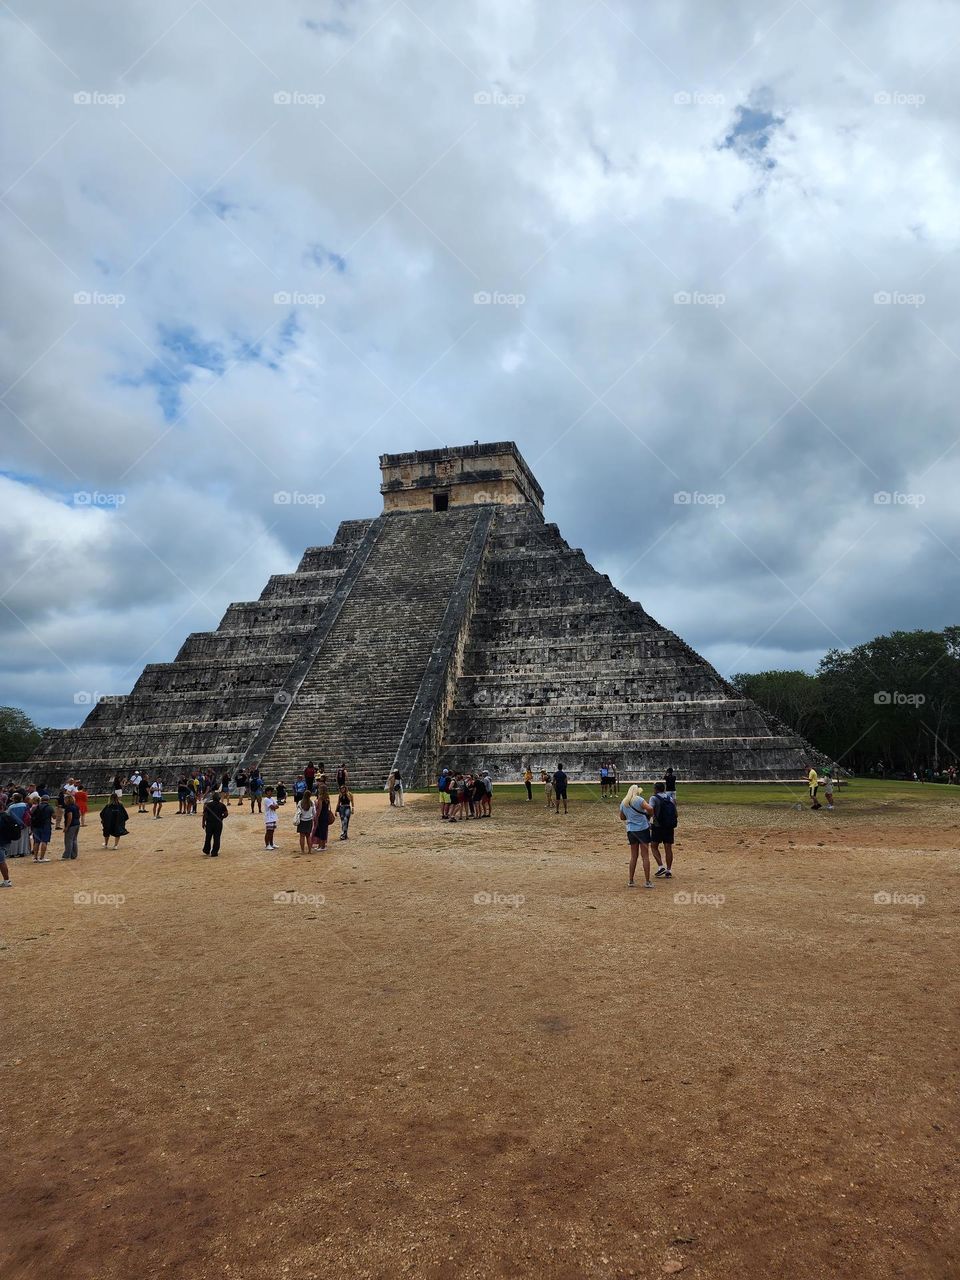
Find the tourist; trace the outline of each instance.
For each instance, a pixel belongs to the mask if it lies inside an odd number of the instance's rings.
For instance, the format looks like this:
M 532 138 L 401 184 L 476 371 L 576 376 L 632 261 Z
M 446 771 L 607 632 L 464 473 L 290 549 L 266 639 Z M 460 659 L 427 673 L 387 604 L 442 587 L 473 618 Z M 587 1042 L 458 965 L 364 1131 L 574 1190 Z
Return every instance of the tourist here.
M 834 809 L 834 779 L 832 771 L 828 770 L 824 779 L 824 787 L 825 797 L 827 802 L 826 807 L 828 811 Z
M 140 806 L 137 812 L 145 812 L 145 809 L 140 801 L 140 788 L 143 781 L 143 778 L 137 766 L 135 766 L 128 780 L 131 786 L 131 803 L 137 802 Z
M 242 807 L 247 794 L 248 776 L 244 767 L 240 766 L 233 777 L 237 788 L 237 804 Z
M 532 787 L 534 776 L 528 761 L 523 774 L 523 781 L 525 788 L 528 802 L 531 802 L 533 797 Z
M 307 791 L 307 784 L 303 773 L 299 773 L 294 785 L 293 792 L 295 801 L 299 802 Z
M 402 777 L 399 769 L 395 767 L 391 774 L 392 782 L 388 779 L 388 786 L 390 786 L 391 803 L 399 807 L 404 807 L 404 791 Z
M 0 878 L 0 887 L 12 887 L 7 860 L 8 856 L 14 856 L 9 852 L 19 845 L 22 827 L 20 823 L 8 810 L 0 811 Z
M 287 789 L 284 783 L 282 781 L 277 783 L 276 792 L 276 800 L 278 805 L 285 805 L 287 798 Z
M 600 794 L 601 798 L 606 798 L 608 789 L 609 776 L 608 771 L 608 767 L 605 763 L 600 766 L 599 774 L 600 788 Z
M 651 827 L 651 849 L 658 868 L 656 878 L 672 878 L 674 832 L 677 825 L 677 808 L 674 796 L 667 790 L 666 780 L 656 783 L 655 790 L 650 802 L 653 812 Z M 662 861 L 660 850 L 661 843 L 665 849 Z
M 224 768 L 221 773 L 220 780 L 220 791 L 225 803 L 229 806 L 232 781 L 231 776 L 228 770 Z
M 676 776 L 672 766 L 669 766 L 664 776 L 665 792 L 675 803 L 676 800 Z
M 491 818 L 493 784 L 488 771 L 484 770 L 481 774 L 481 783 L 483 790 L 481 797 L 481 817 Z
M 442 769 L 438 779 L 438 788 L 441 810 L 441 820 L 449 820 L 450 816 L 451 802 L 451 777 L 449 769 L 445 767 Z
M 18 842 L 11 842 L 12 858 L 22 858 L 28 856 L 30 851 L 30 829 L 28 819 L 30 807 L 24 799 L 23 793 L 19 791 L 14 791 L 11 796 L 11 800 L 6 811 L 18 824 L 19 828 Z
M 567 815 L 567 792 L 568 778 L 561 761 L 558 766 L 552 780 L 556 799 L 556 813 L 559 814 L 560 804 L 562 799 L 564 812 Z
M 457 772 L 453 777 L 449 786 L 451 801 L 449 813 L 449 821 L 454 824 L 464 816 L 465 781 L 462 773 Z
M 79 807 L 76 802 L 75 793 L 67 792 L 63 812 L 64 848 L 61 860 L 76 860 L 78 856 L 78 839 L 81 815 Z
M 541 771 L 541 780 L 544 786 L 546 805 L 549 811 L 553 809 L 554 801 L 554 788 L 551 776 L 545 771 Z
M 219 856 L 224 821 L 229 815 L 228 807 L 223 804 L 220 793 L 213 790 L 204 800 L 201 820 L 205 835 L 203 849 L 204 856 L 215 857 Z
M 348 831 L 350 820 L 354 810 L 354 802 L 352 793 L 348 789 L 345 782 L 339 788 L 336 808 L 336 812 L 341 824 L 341 833 L 339 839 L 345 842 L 348 838 Z
M 177 786 L 178 804 L 178 815 L 182 815 L 187 813 L 188 793 L 189 788 L 188 779 L 186 774 L 181 774 L 178 780 Z
M 318 845 L 320 853 L 326 851 L 327 845 L 329 825 L 331 820 L 331 808 L 330 797 L 326 782 L 325 775 L 318 775 L 316 800 L 314 829 L 312 839 Z
M 164 802 L 163 785 L 162 781 L 156 777 L 150 788 L 151 792 L 153 815 L 155 819 L 161 818 L 161 810 Z
M 62 827 L 63 815 L 63 809 L 65 801 L 65 784 L 59 788 L 56 800 L 55 813 L 55 822 L 54 831 L 60 831 Z
M 392 769 L 388 775 L 387 786 L 390 806 L 394 806 L 396 802 L 395 787 L 396 789 L 396 777 L 395 770 Z
M 619 779 L 616 765 L 612 763 L 608 763 L 608 789 L 615 799 L 619 794 Z
M 120 837 L 127 834 L 126 825 L 128 818 L 128 813 L 122 802 L 123 793 L 121 789 L 116 789 L 101 810 L 100 818 L 103 834 L 103 848 L 107 850 L 110 837 L 114 839 L 113 848 L 118 849 Z
M 265 831 L 264 838 L 265 850 L 275 851 L 275 836 L 278 819 L 277 808 L 277 801 L 274 796 L 274 788 L 266 787 L 264 795 L 264 821 Z
M 817 795 L 819 783 L 819 778 L 816 767 L 811 766 L 807 776 L 809 794 L 811 801 L 811 808 L 817 810 L 822 807 L 817 799 Z
M 644 875 L 644 887 L 650 889 L 654 887 L 650 877 L 649 846 L 651 838 L 649 818 L 654 812 L 653 808 L 643 797 L 642 789 L 635 784 L 630 787 L 624 800 L 620 805 L 620 819 L 626 822 L 627 839 L 630 847 L 630 861 L 628 887 L 635 887 L 635 873 L 638 857 L 642 855 L 642 863 Z
M 84 828 L 89 805 L 89 796 L 80 779 L 76 779 L 76 786 L 75 799 L 80 812 L 80 826 Z
M 30 814 L 31 830 L 34 854 L 33 859 L 35 863 L 43 863 L 51 861 L 46 856 L 47 848 L 52 836 L 52 824 L 54 816 L 54 810 L 45 795 L 36 792 L 30 797 L 33 802 Z
M 315 779 L 317 774 L 317 770 L 311 759 L 304 768 L 303 775 L 306 784 L 306 788 L 312 795 Z
M 296 828 L 298 833 L 301 853 L 307 853 L 311 851 L 311 840 L 316 814 L 316 807 L 311 794 L 305 790 L 297 804 L 296 815 Z
M 262 803 L 264 787 L 264 783 L 259 766 L 255 765 L 249 775 L 248 784 L 251 808 L 251 816 L 255 810 L 262 813 Z
M 346 767 L 344 762 L 341 762 L 336 772 L 336 784 L 338 789 L 348 786 L 348 777 Z

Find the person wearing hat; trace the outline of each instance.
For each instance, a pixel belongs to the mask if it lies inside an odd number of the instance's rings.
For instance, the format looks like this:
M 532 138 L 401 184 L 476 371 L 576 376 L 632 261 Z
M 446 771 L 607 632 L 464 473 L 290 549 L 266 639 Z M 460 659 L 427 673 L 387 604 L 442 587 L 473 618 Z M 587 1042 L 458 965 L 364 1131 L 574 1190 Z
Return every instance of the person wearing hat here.
M 638 857 L 642 857 L 642 863 L 644 874 L 644 888 L 650 889 L 654 888 L 650 873 L 650 858 L 649 851 L 651 839 L 650 818 L 654 813 L 653 807 L 644 799 L 642 789 L 635 784 L 630 787 L 624 800 L 620 805 L 620 819 L 626 823 L 627 838 L 630 848 L 630 859 L 628 887 L 635 887 L 635 873 Z

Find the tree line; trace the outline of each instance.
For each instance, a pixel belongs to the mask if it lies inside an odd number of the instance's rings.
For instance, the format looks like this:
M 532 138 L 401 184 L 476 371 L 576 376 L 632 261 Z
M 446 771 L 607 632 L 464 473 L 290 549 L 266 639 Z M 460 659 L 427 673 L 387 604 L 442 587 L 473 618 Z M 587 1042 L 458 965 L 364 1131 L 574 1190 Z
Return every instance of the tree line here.
M 732 683 L 739 692 L 779 718 L 843 768 L 860 774 L 878 771 L 924 776 L 937 775 L 958 764 L 960 751 L 960 625 L 937 631 L 895 631 L 848 650 L 828 650 L 813 675 L 797 670 L 777 670 L 733 676 Z

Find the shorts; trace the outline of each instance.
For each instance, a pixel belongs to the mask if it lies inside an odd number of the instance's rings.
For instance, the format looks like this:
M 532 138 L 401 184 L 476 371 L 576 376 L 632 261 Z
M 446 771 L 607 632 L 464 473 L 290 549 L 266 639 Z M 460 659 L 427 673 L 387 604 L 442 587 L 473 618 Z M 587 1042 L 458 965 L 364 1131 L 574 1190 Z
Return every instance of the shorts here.
M 658 844 L 672 845 L 674 841 L 674 828 L 660 828 L 654 827 L 652 830 L 652 842 Z
M 559 799 L 567 800 L 567 792 L 566 788 L 555 788 L 555 793 L 556 799 L 561 800 Z
M 48 823 L 46 826 L 39 828 L 35 827 L 31 829 L 31 833 L 34 844 L 49 843 L 51 840 L 52 832 L 51 827 Z
M 642 830 L 627 830 L 627 837 L 628 843 L 632 845 L 647 844 L 651 843 L 651 830 L 649 828 Z
M 313 821 L 298 823 L 297 828 L 298 833 L 302 835 L 308 835 L 311 833 L 313 826 Z

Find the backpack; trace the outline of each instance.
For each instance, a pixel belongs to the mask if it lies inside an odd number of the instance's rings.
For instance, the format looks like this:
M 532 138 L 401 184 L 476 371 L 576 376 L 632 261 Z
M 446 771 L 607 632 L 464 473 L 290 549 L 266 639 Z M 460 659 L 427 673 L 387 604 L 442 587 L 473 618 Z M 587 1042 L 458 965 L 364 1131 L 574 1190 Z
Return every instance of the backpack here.
M 52 814 L 52 810 L 48 803 L 42 801 L 32 810 L 30 821 L 32 830 L 42 830 L 50 821 Z
M 676 805 L 672 799 L 662 794 L 657 797 L 658 803 L 656 807 L 657 811 L 654 819 L 655 825 L 667 830 L 676 829 L 678 820 Z
M 19 841 L 21 834 L 21 829 L 20 825 L 12 815 L 5 811 L 0 812 L 0 845 L 8 845 Z
M 438 782 L 438 790 L 442 793 L 448 792 L 450 787 L 450 775 L 442 775 Z

